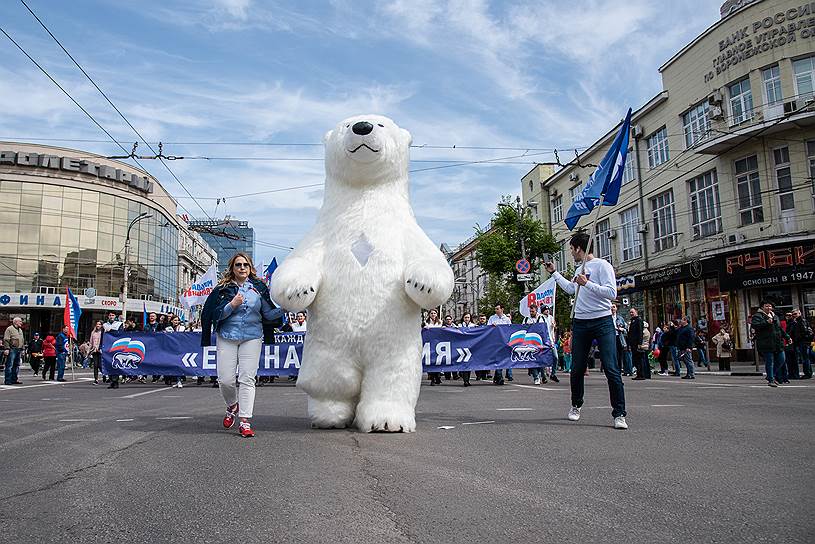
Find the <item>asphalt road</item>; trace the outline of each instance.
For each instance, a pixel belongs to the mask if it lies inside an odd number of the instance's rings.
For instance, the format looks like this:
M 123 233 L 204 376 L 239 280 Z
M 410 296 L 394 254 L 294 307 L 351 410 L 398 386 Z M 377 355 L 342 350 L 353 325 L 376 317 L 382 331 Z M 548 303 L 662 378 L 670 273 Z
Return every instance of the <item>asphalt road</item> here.
M 115 391 L 85 382 L 45 385 L 24 373 L 24 386 L 0 391 L 0 542 L 325 542 L 346 543 L 661 542 L 814 542 L 812 503 L 815 498 L 814 454 L 815 383 L 807 381 L 772 390 L 761 379 L 705 375 L 693 381 L 656 377 L 649 382 L 626 382 L 630 430 L 612 430 L 606 381 L 596 372 L 589 378 L 583 418 L 576 424 L 565 419 L 569 404 L 568 384 L 533 386 L 524 372 L 517 372 L 514 384 L 499 387 L 477 382 L 465 390 L 458 381 L 421 389 L 415 434 L 364 434 L 346 430 L 318 431 L 309 429 L 304 395 L 289 383 L 259 388 L 255 412 L 256 439 L 244 439 L 221 428 L 222 402 L 216 389 L 191 385 L 180 390 L 146 385 L 125 385 Z

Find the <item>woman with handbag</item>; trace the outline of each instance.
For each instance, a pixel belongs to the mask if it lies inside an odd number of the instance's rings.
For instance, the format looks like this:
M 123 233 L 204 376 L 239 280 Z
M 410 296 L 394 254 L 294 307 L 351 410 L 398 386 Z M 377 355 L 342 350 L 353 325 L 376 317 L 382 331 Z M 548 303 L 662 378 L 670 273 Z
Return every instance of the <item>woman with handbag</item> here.
M 723 326 L 720 330 L 712 339 L 712 341 L 716 347 L 717 358 L 720 371 L 730 371 L 730 365 L 732 354 L 732 341 L 728 331 L 727 326 Z
M 247 438 L 256 436 L 251 427 L 255 396 L 255 377 L 258 371 L 260 355 L 263 343 L 274 343 L 274 327 L 282 325 L 283 311 L 277 308 L 270 297 L 268 287 L 257 275 L 250 257 L 241 251 L 231 258 L 222 279 L 209 295 L 202 311 L 202 346 L 210 345 L 212 329 L 216 335 L 218 384 L 226 405 L 226 414 L 223 420 L 223 427 L 230 428 L 234 425 L 236 416 L 240 419 L 239 429 L 240 435 Z M 236 372 L 240 386 L 236 387 Z

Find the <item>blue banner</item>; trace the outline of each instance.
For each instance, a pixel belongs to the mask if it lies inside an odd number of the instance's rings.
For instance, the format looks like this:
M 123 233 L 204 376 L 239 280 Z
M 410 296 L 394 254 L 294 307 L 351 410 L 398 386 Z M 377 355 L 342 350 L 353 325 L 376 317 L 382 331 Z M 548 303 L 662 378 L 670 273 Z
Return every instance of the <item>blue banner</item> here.
M 554 360 L 553 349 L 544 324 L 480 327 L 464 329 L 450 328 L 435 328 L 422 330 L 423 343 L 422 362 L 424 372 L 442 372 L 551 366 Z M 113 331 L 104 334 L 102 349 L 102 374 L 136 375 L 195 376 L 217 376 L 215 336 L 210 347 L 201 347 L 201 332 L 151 333 L 132 331 Z M 282 333 L 275 335 L 275 344 L 263 346 L 260 357 L 258 375 L 296 375 L 300 368 L 305 333 Z

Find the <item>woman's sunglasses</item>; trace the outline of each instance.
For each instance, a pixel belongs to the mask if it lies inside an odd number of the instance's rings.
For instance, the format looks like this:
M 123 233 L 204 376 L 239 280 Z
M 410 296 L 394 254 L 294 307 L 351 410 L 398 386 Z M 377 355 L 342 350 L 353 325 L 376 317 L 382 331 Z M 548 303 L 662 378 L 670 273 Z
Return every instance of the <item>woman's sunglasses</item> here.
M 250 268 L 250 264 L 248 263 L 234 263 L 233 267 L 234 266 L 236 268 Z

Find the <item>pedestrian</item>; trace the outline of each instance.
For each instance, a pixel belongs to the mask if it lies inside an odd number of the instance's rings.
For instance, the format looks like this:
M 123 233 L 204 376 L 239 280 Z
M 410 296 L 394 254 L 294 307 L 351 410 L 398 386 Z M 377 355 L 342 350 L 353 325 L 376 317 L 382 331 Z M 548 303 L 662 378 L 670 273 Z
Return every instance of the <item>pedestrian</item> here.
M 795 352 L 797 359 L 800 363 L 802 373 L 799 379 L 811 379 L 813 374 L 810 358 L 810 344 L 815 339 L 812 328 L 802 315 L 799 309 L 796 308 L 792 310 L 793 323 L 791 328 L 788 324 L 788 333 L 792 339 Z
M 699 359 L 698 366 L 705 366 L 708 371 L 710 371 L 710 362 L 707 353 L 707 333 L 702 329 L 697 329 L 694 341 L 695 347 L 699 355 Z
M 572 336 L 571 331 L 566 330 L 561 338 L 561 344 L 563 348 L 564 360 L 564 372 L 571 373 L 572 361 L 571 336 Z
M 240 419 L 239 431 L 242 437 L 254 437 L 255 433 L 251 427 L 255 395 L 255 377 L 258 371 L 261 350 L 264 342 L 274 344 L 274 328 L 282 325 L 283 311 L 276 308 L 270 297 L 268 287 L 257 275 L 249 255 L 239 251 L 230 259 L 223 277 L 207 298 L 202 311 L 202 346 L 209 346 L 213 327 L 216 334 L 218 384 L 226 406 L 226 414 L 223 420 L 223 427 L 230 428 L 234 425 L 236 416 Z M 236 373 L 240 387 L 236 387 Z
M 779 318 L 774 312 L 774 304 L 768 300 L 764 300 L 758 310 L 752 317 L 750 324 L 755 333 L 754 342 L 757 350 L 764 360 L 766 379 L 770 387 L 775 387 L 783 383 L 783 378 L 779 380 L 778 376 L 785 365 L 784 342 L 789 339 L 789 335 L 781 328 Z
M 719 371 L 730 371 L 730 363 L 732 355 L 732 341 L 728 331 L 728 328 L 725 324 L 712 339 L 713 344 L 716 346 L 716 352 Z
M 37 375 L 43 363 L 43 342 L 39 332 L 34 332 L 28 346 L 29 359 L 29 363 L 32 369 L 34 375 Z
M 122 327 L 122 322 L 117 319 L 117 314 L 113 311 L 109 311 L 107 314 L 107 318 L 103 325 L 103 337 L 105 333 L 119 331 Z M 109 378 L 110 384 L 108 388 L 119 388 L 119 375 L 117 369 L 112 368 Z
M 539 323 L 542 323 L 548 326 L 543 315 L 538 315 L 538 306 L 535 304 L 529 304 L 529 310 L 530 316 L 524 318 L 523 324 L 528 325 Z M 534 367 L 530 369 L 534 385 L 539 385 L 547 383 L 547 373 L 545 367 L 541 366 L 542 367 Z M 549 342 L 552 346 L 549 351 L 554 350 L 554 342 L 552 337 L 549 337 Z
M 460 329 L 470 329 L 476 327 L 475 323 L 472 322 L 471 313 L 463 313 L 461 324 L 459 326 Z M 467 370 L 463 371 L 458 372 L 462 378 L 464 387 L 469 387 L 470 385 L 471 371 Z M 477 379 L 478 380 L 482 379 L 477 374 L 482 371 L 476 371 Z
M 98 377 L 101 369 L 101 351 L 102 341 L 103 325 L 101 320 L 97 320 L 95 323 L 89 339 L 90 345 L 90 356 L 92 361 L 94 374 L 93 385 L 99 385 Z
M 613 267 L 604 259 L 595 257 L 587 251 L 590 236 L 582 231 L 572 235 L 569 243 L 572 256 L 575 262 L 583 262 L 578 272 L 570 282 L 556 271 L 554 263 L 545 263 L 546 270 L 554 276 L 559 287 L 575 297 L 572 327 L 572 370 L 570 374 L 571 392 L 571 408 L 568 415 L 570 421 L 579 421 L 584 400 L 584 375 L 592 341 L 597 340 L 604 371 L 608 384 L 615 429 L 627 429 L 624 389 L 617 357 L 615 341 L 616 333 L 611 313 L 611 303 L 617 296 L 616 276 Z
M 42 376 L 43 380 L 46 380 L 46 373 L 48 376 L 48 380 L 53 381 L 55 377 L 56 363 L 57 356 L 56 347 L 56 341 L 55 336 L 48 334 L 43 341 L 43 353 L 44 363 L 42 369 Z
M 428 313 L 428 319 L 423 323 L 423 328 L 439 328 L 443 327 L 443 322 L 439 318 L 438 311 L 432 308 Z M 440 385 L 441 383 L 441 372 L 428 372 L 428 377 L 431 386 Z
M 647 343 L 649 339 L 650 333 L 646 331 L 645 325 L 636 308 L 631 308 L 629 311 L 630 321 L 627 333 L 627 344 L 631 352 L 632 357 L 632 361 L 636 367 L 636 376 L 633 380 L 641 380 L 650 379 L 650 366 L 647 362 Z M 646 350 L 642 349 L 643 342 L 645 342 Z
M 66 360 L 69 354 L 69 345 L 70 343 L 69 328 L 66 324 L 56 338 L 56 346 L 57 358 L 56 362 L 57 368 L 57 382 L 65 382 L 64 375 L 66 364 Z
M 681 378 L 691 380 L 695 379 L 694 366 L 692 356 L 695 334 L 693 329 L 689 323 L 689 317 L 683 316 L 680 321 L 681 326 L 677 332 L 676 341 L 676 348 L 679 354 L 679 359 L 686 365 L 686 375 Z M 676 376 L 680 375 L 679 367 L 677 367 Z
M 499 303 L 495 305 L 495 313 L 491 316 L 487 322 L 487 325 L 492 326 L 507 325 L 511 324 L 511 318 L 504 313 L 504 308 L 503 304 Z M 493 380 L 494 385 L 504 385 L 504 381 L 502 369 L 496 368 Z M 513 381 L 513 374 L 511 368 L 506 368 L 506 376 L 508 381 Z
M 612 303 L 611 307 L 612 317 L 615 326 L 616 338 L 615 344 L 617 351 L 617 358 L 622 370 L 622 376 L 629 376 L 633 375 L 633 370 L 628 363 L 626 357 L 626 353 L 628 350 L 628 344 L 626 338 L 628 326 L 625 321 L 624 317 L 618 313 L 616 304 Z
M 6 328 L 3 338 L 3 353 L 5 358 L 4 385 L 12 385 L 23 384 L 18 378 L 19 368 L 23 351 L 26 345 L 22 327 L 22 319 L 19 317 L 14 317 L 11 325 Z
M 675 342 L 676 344 L 677 327 L 675 323 L 669 320 L 664 324 L 663 333 L 661 337 L 660 354 L 660 361 L 661 375 L 679 375 L 679 368 L 678 361 L 675 356 L 676 350 Z M 674 368 L 673 372 L 668 372 L 668 356 L 672 360 Z
M 559 378 L 557 377 L 556 372 L 559 360 L 558 351 L 556 348 L 558 339 L 557 334 L 557 324 L 551 309 L 547 306 L 542 307 L 542 314 L 543 320 L 546 324 L 550 341 L 554 347 L 552 351 L 554 359 L 553 364 L 549 373 L 549 379 L 559 384 Z

